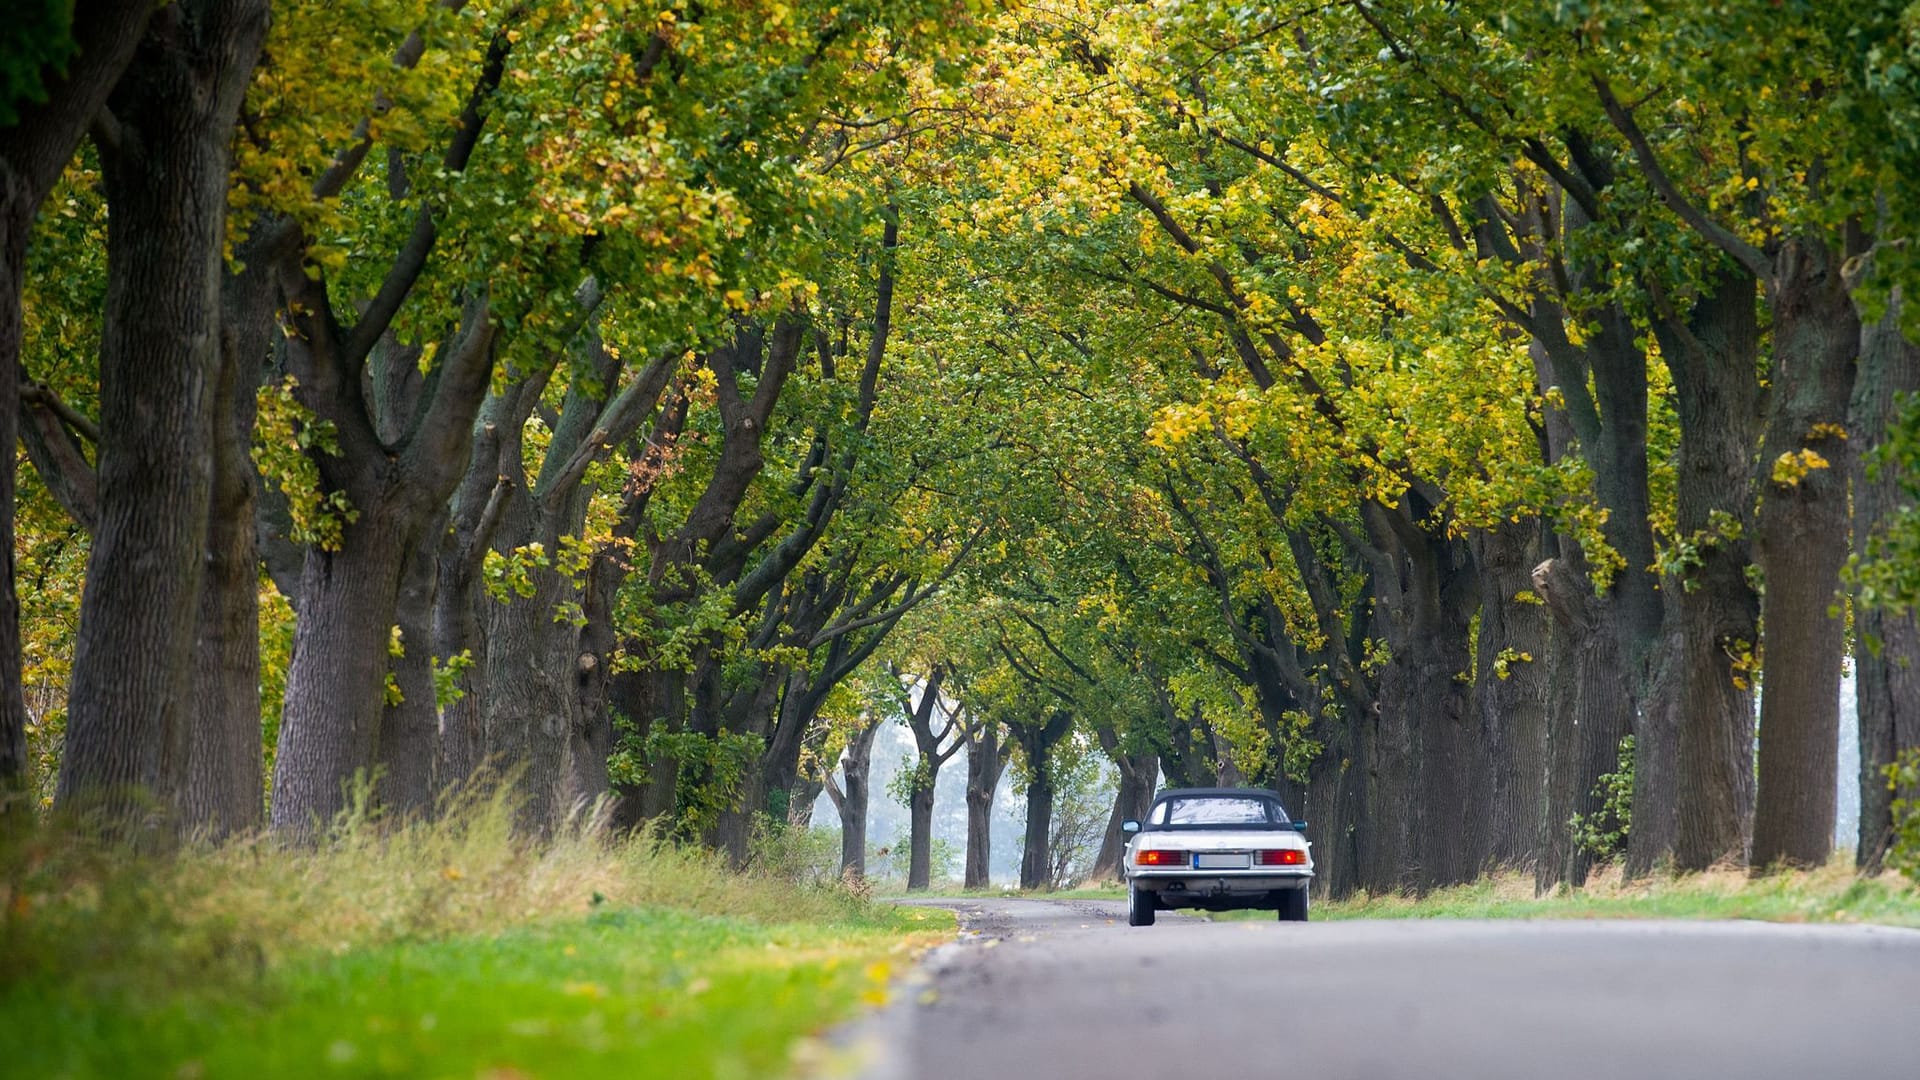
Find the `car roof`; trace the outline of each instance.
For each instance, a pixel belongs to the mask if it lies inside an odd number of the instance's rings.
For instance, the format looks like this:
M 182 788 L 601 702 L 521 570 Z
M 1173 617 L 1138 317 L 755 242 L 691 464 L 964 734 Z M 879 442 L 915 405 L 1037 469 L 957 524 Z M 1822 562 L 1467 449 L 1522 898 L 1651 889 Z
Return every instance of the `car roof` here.
M 1279 798 L 1279 793 L 1268 789 L 1245 787 L 1198 787 L 1194 788 L 1180 788 L 1163 790 L 1154 797 L 1155 802 L 1174 797 L 1192 797 L 1223 796 Z

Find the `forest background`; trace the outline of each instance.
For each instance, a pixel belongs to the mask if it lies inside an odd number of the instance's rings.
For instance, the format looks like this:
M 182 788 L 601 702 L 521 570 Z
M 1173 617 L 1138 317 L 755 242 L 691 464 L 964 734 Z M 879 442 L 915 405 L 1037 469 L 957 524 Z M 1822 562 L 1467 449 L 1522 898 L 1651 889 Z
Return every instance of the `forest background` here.
M 1842 668 L 1856 672 L 1858 866 L 1912 865 L 1920 724 L 1915 310 L 1920 15 L 1900 3 L 1169 3 L 874 0 L 708 4 L 51 0 L 31 5 L 0 59 L 0 442 L 21 448 L 0 479 L 0 769 L 12 822 L 53 814 L 152 849 L 258 832 L 312 844 L 344 818 L 426 819 L 477 776 L 508 786 L 522 836 L 551 837 L 589 810 L 751 862 L 827 793 L 847 836 L 842 869 L 861 875 L 872 799 L 908 804 L 908 885 L 929 883 L 935 784 L 949 760 L 967 772 L 969 884 L 986 882 L 993 794 L 1010 778 L 1024 801 L 1021 884 L 1058 880 L 1059 799 L 1104 758 L 1116 782 L 1090 875 L 1114 870 L 1122 818 L 1138 815 L 1156 783 L 1270 785 L 1314 824 L 1320 890 L 1416 892 L 1518 867 L 1549 888 L 1614 857 L 1629 871 L 1824 864 L 1834 850 Z M 887 793 L 869 775 L 877 725 L 897 715 L 914 737 L 911 764 Z

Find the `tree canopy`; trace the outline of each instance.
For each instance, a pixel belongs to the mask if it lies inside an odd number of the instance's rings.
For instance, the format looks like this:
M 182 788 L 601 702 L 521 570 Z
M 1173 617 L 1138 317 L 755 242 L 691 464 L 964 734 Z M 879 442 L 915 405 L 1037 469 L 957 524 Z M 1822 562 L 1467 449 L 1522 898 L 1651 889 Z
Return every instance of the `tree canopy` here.
M 0 59 L 5 309 L 0 316 L 0 436 L 20 447 L 0 499 L 9 562 L 0 633 L 9 814 L 67 810 L 132 838 L 271 830 L 311 841 L 368 779 L 381 812 L 422 815 L 477 776 L 511 784 L 532 835 L 605 798 L 614 819 L 749 855 L 754 832 L 802 820 L 823 784 L 861 829 L 872 725 L 897 709 L 921 741 L 910 797 L 962 746 L 990 796 L 1011 753 L 1029 797 L 1025 880 L 1059 876 L 1045 837 L 1057 782 L 1098 752 L 1120 775 L 1101 871 L 1157 781 L 1271 786 L 1313 823 L 1327 889 L 1420 890 L 1511 865 L 1553 885 L 1617 855 L 1631 868 L 1823 862 L 1832 848 L 1842 665 L 1858 672 L 1862 866 L 1877 867 L 1895 833 L 1894 766 L 1920 746 L 1917 345 L 1920 24 L 1905 4 L 1363 1 L 1230 6 L 1103 0 L 755 0 L 738 3 L 180 0 L 161 6 L 83 0 L 37 6 Z

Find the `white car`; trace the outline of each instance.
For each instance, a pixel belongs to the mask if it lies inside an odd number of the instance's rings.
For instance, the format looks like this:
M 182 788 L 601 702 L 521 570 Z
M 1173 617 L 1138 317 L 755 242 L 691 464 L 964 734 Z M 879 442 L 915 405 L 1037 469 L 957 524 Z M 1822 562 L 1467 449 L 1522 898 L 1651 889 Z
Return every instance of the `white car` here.
M 1131 835 L 1122 865 L 1129 893 L 1128 913 L 1130 926 L 1153 925 L 1157 910 L 1179 908 L 1276 910 L 1280 921 L 1306 921 L 1313 868 L 1305 821 L 1291 821 L 1273 792 L 1245 787 L 1165 790 L 1156 797 L 1144 822 L 1126 820 L 1121 829 Z

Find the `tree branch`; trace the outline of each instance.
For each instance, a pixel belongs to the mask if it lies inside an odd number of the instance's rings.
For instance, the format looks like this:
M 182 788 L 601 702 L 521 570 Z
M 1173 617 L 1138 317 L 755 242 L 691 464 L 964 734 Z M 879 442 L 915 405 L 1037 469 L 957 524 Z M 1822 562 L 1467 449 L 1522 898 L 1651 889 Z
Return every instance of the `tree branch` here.
M 1681 193 L 1659 161 L 1649 141 L 1630 111 L 1618 99 L 1605 79 L 1596 74 L 1591 79 L 1609 120 L 1631 145 L 1640 170 L 1654 190 L 1675 214 L 1703 237 L 1726 253 L 1756 277 L 1764 281 L 1774 277 L 1773 259 L 1710 217 Z

